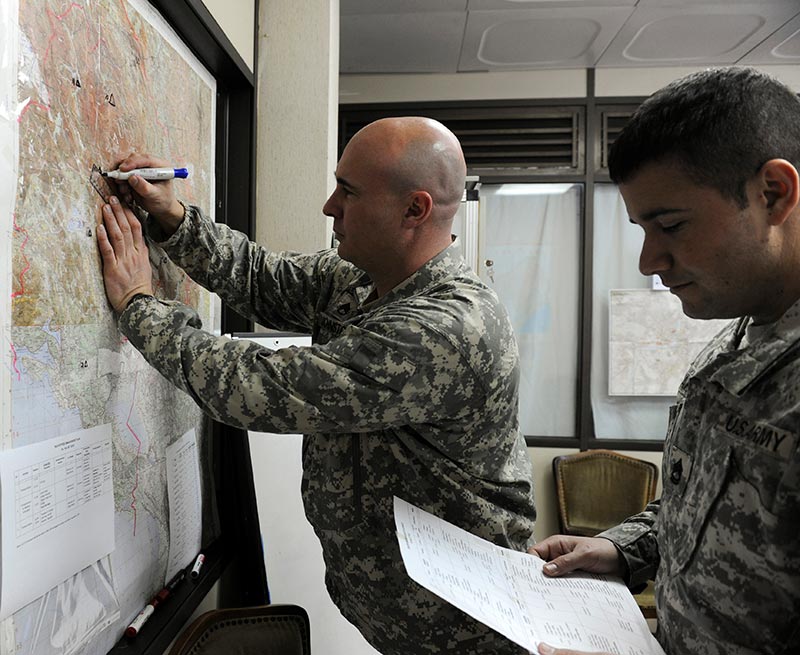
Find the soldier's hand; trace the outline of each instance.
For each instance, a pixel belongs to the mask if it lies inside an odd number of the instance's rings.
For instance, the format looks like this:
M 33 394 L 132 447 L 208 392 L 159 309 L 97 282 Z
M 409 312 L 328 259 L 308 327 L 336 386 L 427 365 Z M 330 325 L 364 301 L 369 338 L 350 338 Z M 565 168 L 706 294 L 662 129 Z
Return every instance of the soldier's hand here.
M 610 540 L 602 538 L 569 536 L 565 535 L 554 535 L 536 544 L 528 549 L 529 553 L 534 554 L 548 562 L 543 569 L 546 575 L 555 577 L 578 570 L 601 574 L 611 574 L 621 576 L 624 572 L 617 549 Z
M 183 220 L 184 209 L 175 196 L 172 180 L 149 181 L 135 175 L 126 180 L 113 180 L 118 190 L 118 194 L 127 205 L 131 206 L 134 202 L 151 215 L 158 223 L 167 236 L 175 232 Z M 122 171 L 128 171 L 140 168 L 147 168 L 170 167 L 170 163 L 160 158 L 141 153 L 132 153 L 117 163 L 115 167 Z
M 116 197 L 112 196 L 109 204 L 102 207 L 103 224 L 99 225 L 97 231 L 97 240 L 103 263 L 103 274 L 106 291 L 109 301 L 116 312 L 121 313 L 135 294 L 140 293 L 152 295 L 152 276 L 148 250 L 142 234 L 142 229 L 138 220 L 129 208 L 122 205 Z

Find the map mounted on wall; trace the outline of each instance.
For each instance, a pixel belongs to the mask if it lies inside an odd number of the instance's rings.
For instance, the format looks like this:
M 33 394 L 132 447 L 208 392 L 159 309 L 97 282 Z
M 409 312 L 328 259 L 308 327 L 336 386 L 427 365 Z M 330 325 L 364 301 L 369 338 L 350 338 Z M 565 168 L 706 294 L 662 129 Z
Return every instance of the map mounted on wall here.
M 729 321 L 725 320 L 698 320 L 689 318 L 683 313 L 680 300 L 668 291 L 641 289 L 609 291 L 609 396 L 675 396 L 685 373 L 698 353 Z
M 0 245 L 0 450 L 16 449 L 98 426 L 109 426 L 113 475 L 113 552 L 72 575 L 0 623 L 0 651 L 17 655 L 104 654 L 115 644 L 145 601 L 163 586 L 167 572 L 170 531 L 166 467 L 167 447 L 193 429 L 201 452 L 209 426 L 194 402 L 151 368 L 121 334 L 105 295 L 95 232 L 101 200 L 89 180 L 93 164 L 108 169 L 131 151 L 153 154 L 192 168 L 191 178 L 181 181 L 177 191 L 183 200 L 213 209 L 214 205 L 217 82 L 146 0 L 89 0 L 81 3 L 50 0 L 1 0 L 0 15 Z M 196 307 L 207 330 L 218 330 L 216 302 L 170 262 L 155 245 L 150 250 L 156 296 Z

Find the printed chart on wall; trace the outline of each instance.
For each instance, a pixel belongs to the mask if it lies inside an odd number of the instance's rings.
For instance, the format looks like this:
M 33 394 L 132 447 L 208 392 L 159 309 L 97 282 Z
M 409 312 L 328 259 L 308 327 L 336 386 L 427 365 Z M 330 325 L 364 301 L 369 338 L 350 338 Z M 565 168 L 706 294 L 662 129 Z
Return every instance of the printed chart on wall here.
M 729 320 L 698 320 L 689 318 L 683 313 L 680 300 L 667 291 L 611 289 L 609 293 L 609 396 L 676 396 L 683 376 L 693 360 L 713 337 L 728 324 Z
M 3 505 L 0 586 L 0 652 L 22 654 L 107 653 L 149 596 L 164 585 L 170 554 L 167 447 L 183 438 L 196 438 L 201 454 L 207 429 L 196 405 L 154 371 L 120 334 L 104 293 L 95 233 L 101 196 L 90 183 L 93 165 L 106 169 L 131 150 L 157 154 L 191 170 L 188 179 L 175 182 L 182 199 L 213 209 L 216 82 L 146 0 L 1 0 L 0 13 L 0 262 L 0 491 Z M 218 329 L 216 302 L 167 261 L 163 251 L 150 247 L 157 295 L 194 305 L 208 330 Z

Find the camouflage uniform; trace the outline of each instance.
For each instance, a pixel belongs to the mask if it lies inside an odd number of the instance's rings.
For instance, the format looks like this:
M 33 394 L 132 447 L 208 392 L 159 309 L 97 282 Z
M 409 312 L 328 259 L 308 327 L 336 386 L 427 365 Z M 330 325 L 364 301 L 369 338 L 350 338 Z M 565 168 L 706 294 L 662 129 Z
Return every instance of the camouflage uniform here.
M 800 653 L 800 456 L 797 443 L 800 432 L 800 301 L 772 325 L 746 328 L 747 319 L 737 320 L 719 334 L 695 360 L 680 388 L 676 405 L 672 407 L 663 460 L 664 496 L 638 515 L 602 534 L 616 543 L 628 563 L 632 587 L 656 573 L 659 639 L 668 654 L 733 655 Z
M 526 652 L 411 581 L 404 570 L 395 533 L 392 501 L 394 494 L 501 546 L 522 550 L 530 543 L 535 515 L 531 466 L 518 425 L 518 352 L 508 317 L 495 295 L 468 269 L 455 246 L 450 246 L 381 299 L 375 301 L 368 276 L 330 251 L 308 254 L 269 253 L 241 235 L 206 219 L 197 208 L 188 207 L 181 228 L 162 245 L 172 260 L 203 286 L 216 292 L 236 311 L 274 329 L 312 333 L 314 346 L 271 351 L 247 341 L 232 341 L 203 332 L 195 311 L 181 304 L 144 298 L 133 302 L 119 317 L 123 333 L 163 375 L 192 396 L 206 412 L 221 422 L 258 431 L 304 434 L 302 494 L 306 513 L 322 544 L 329 592 L 342 613 L 383 654 L 436 653 L 519 653 Z M 158 241 L 162 235 L 152 223 L 148 233 Z

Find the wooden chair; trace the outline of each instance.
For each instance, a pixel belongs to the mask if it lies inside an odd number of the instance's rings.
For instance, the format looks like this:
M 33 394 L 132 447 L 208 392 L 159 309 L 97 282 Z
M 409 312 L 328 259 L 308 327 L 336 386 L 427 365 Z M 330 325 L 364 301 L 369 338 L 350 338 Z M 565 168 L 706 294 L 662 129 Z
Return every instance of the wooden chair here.
M 279 604 L 240 608 L 214 609 L 201 615 L 181 633 L 170 649 L 168 655 L 310 655 L 310 623 L 306 611 L 299 606 Z
M 643 510 L 655 496 L 659 470 L 655 464 L 627 456 L 610 450 L 598 449 L 554 458 L 553 467 L 558 505 L 560 529 L 563 534 L 583 536 L 593 536 L 619 523 L 626 518 Z M 646 588 L 634 596 L 645 618 L 656 618 L 653 584 L 649 582 Z

